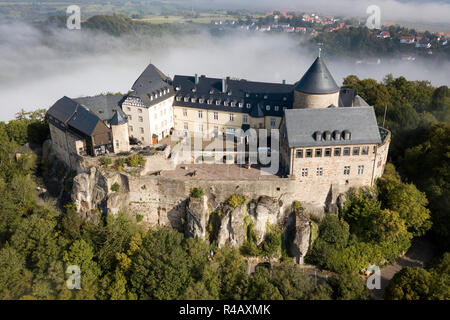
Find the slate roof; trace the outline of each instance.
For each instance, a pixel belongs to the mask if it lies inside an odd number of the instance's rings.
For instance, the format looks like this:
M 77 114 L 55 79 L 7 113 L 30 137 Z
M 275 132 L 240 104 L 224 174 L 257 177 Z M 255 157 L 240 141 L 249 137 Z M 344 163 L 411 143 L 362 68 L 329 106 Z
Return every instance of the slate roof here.
M 287 134 L 287 138 L 289 147 L 300 147 L 357 144 L 370 144 L 381 143 L 381 139 L 374 110 L 373 107 L 359 107 L 345 108 L 339 107 L 337 108 L 303 109 L 297 109 L 285 110 L 285 123 Z M 332 141 L 316 141 L 314 135 L 316 131 L 324 132 L 328 131 L 332 132 L 338 129 L 341 133 L 345 130 L 351 131 L 351 139 L 335 141 L 332 137 Z
M 222 111 L 226 112 L 247 113 L 253 116 L 259 117 L 266 116 L 276 116 L 281 117 L 283 114 L 283 108 L 292 108 L 293 100 L 293 90 L 294 86 L 290 84 L 258 82 L 226 78 L 225 82 L 226 86 L 226 93 L 222 89 L 223 79 L 217 78 L 211 78 L 203 76 L 198 77 L 198 84 L 196 85 L 194 76 L 176 75 L 173 80 L 173 86 L 176 91 L 176 96 L 182 100 L 175 99 L 174 105 Z M 212 103 L 208 104 L 208 99 L 212 99 Z M 231 107 L 231 102 L 235 102 L 235 106 Z M 247 109 L 247 103 L 250 103 L 251 107 Z M 267 105 L 271 106 L 269 110 L 265 109 Z M 224 105 L 224 101 L 228 102 L 227 106 Z M 195 98 L 195 102 L 192 102 L 191 98 Z M 200 103 L 200 99 L 203 99 L 203 103 Z M 215 103 L 219 100 L 219 106 Z M 275 110 L 275 106 L 278 106 L 278 110 Z M 187 97 L 188 101 L 183 100 Z M 243 106 L 239 107 L 240 102 Z
M 305 93 L 314 94 L 325 94 L 338 92 L 339 88 L 332 76 L 330 72 L 324 62 L 322 58 L 318 57 L 306 72 L 300 80 L 300 81 L 295 84 L 295 90 Z
M 127 122 L 127 117 L 122 115 L 123 112 L 116 112 L 112 118 L 109 123 L 112 125 L 119 125 L 123 124 Z
M 76 101 L 73 100 L 66 96 L 64 96 L 64 97 L 58 100 L 47 112 L 48 115 L 65 124 L 67 124 L 67 122 L 73 115 L 76 111 L 79 105 Z
M 97 124 L 100 120 L 96 115 L 90 112 L 87 108 L 83 106 L 79 106 L 76 112 L 73 116 L 68 123 L 69 126 L 89 136 L 91 136 Z
M 171 92 L 173 95 L 173 89 L 171 86 L 171 79 L 163 73 L 157 68 L 153 64 L 149 64 L 135 82 L 132 87 L 132 92 L 128 96 L 140 98 L 141 102 L 146 106 L 150 106 L 155 104 L 167 98 L 167 96 L 160 97 L 159 93 L 164 90 Z M 157 95 L 158 97 L 152 100 L 149 95 Z
M 117 95 L 109 94 L 107 95 L 100 95 L 89 97 L 84 97 L 73 99 L 80 104 L 84 105 L 86 107 L 93 113 L 99 117 L 103 121 L 110 121 L 116 112 L 118 112 L 124 117 L 126 117 L 121 108 L 121 103 L 124 99 L 124 95 Z

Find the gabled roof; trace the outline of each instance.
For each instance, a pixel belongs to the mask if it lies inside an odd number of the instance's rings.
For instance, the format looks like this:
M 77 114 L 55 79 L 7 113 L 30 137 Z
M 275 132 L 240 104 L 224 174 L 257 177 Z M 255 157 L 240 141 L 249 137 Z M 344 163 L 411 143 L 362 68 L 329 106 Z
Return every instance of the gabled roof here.
M 58 100 L 47 112 L 48 115 L 66 124 L 69 119 L 70 121 L 70 119 L 76 111 L 79 104 L 75 101 L 66 96 L 64 96 L 64 97 Z
M 381 139 L 374 110 L 373 107 L 353 107 L 349 108 L 341 107 L 335 108 L 299 109 L 289 109 L 285 110 L 285 122 L 289 147 L 301 147 L 355 144 L 376 144 L 381 143 Z M 336 130 L 342 132 L 347 129 L 351 134 L 351 140 L 345 140 L 317 141 L 314 136 L 315 131 L 325 132 L 326 131 L 332 132 Z
M 140 98 L 144 105 L 151 105 L 153 101 L 150 99 L 149 94 L 152 95 L 164 90 L 170 90 L 171 85 L 169 84 L 170 78 L 168 77 L 152 64 L 149 64 L 135 82 L 132 87 L 132 93 L 129 95 Z
M 83 106 L 79 106 L 76 111 L 76 112 L 73 116 L 68 123 L 69 126 L 89 136 L 92 134 L 99 121 L 101 121 L 96 115 L 90 112 L 87 108 Z
M 312 94 L 325 94 L 338 92 L 339 88 L 332 76 L 330 72 L 322 59 L 323 58 L 318 57 L 295 86 L 295 90 L 305 93 Z
M 108 95 L 100 95 L 88 97 L 84 97 L 73 99 L 80 104 L 84 105 L 86 107 L 93 113 L 99 117 L 103 121 L 110 121 L 116 112 L 119 112 L 122 116 L 126 116 L 125 115 L 122 110 L 120 105 L 124 98 L 124 95 L 106 94 Z
M 110 124 L 113 125 L 119 125 L 123 124 L 127 122 L 127 120 L 125 116 L 122 116 L 122 113 L 116 111 L 116 112 L 110 121 Z

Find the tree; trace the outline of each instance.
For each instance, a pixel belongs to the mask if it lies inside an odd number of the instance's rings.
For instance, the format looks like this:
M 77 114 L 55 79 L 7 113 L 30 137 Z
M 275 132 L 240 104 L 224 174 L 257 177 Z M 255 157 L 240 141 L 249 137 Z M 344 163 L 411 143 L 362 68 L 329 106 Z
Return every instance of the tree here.
M 279 291 L 282 296 L 284 300 L 303 300 L 308 299 L 314 290 L 314 285 L 308 275 L 295 264 L 285 262 L 280 265 L 273 268 L 272 273 L 272 277 L 271 281 L 273 284 Z
M 338 215 L 332 214 L 327 214 L 321 223 L 319 227 L 319 234 L 321 239 L 326 242 L 334 245 L 338 247 L 346 247 L 350 233 L 349 232 L 349 227 L 348 223 L 344 221 L 339 219 Z
M 237 248 L 222 247 L 216 254 L 213 261 L 218 264 L 217 269 L 221 284 L 220 299 L 243 299 L 246 293 L 248 282 L 248 277 L 245 271 L 245 263 Z
M 12 247 L 8 245 L 0 249 L 0 299 L 17 299 L 29 292 L 31 282 L 32 274 L 25 266 L 25 257 Z
M 430 294 L 430 284 L 432 281 L 432 276 L 429 272 L 422 268 L 405 267 L 393 276 L 386 288 L 385 295 L 385 299 L 392 300 L 412 300 L 427 299 Z
M 333 289 L 333 293 L 334 299 L 341 300 L 364 300 L 368 299 L 370 295 L 368 289 L 363 281 L 357 274 L 353 273 L 344 273 L 331 277 L 328 282 Z
M 270 278 L 268 269 L 264 267 L 258 267 L 252 275 L 249 280 L 246 297 L 251 300 L 280 300 L 283 298 L 278 289 L 270 282 Z

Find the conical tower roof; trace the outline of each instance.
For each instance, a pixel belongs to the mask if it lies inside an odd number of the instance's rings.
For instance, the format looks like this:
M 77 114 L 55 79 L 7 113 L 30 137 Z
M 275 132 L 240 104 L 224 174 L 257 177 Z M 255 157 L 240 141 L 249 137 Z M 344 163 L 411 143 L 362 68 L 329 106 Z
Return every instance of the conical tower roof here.
M 120 113 L 116 111 L 110 122 L 111 125 L 119 125 L 123 124 L 127 122 L 126 118 L 123 117 Z
M 321 57 L 317 57 L 317 58 L 301 79 L 297 82 L 295 86 L 295 90 L 305 93 L 312 94 L 324 94 L 335 93 L 339 91 L 339 88 L 332 76 Z

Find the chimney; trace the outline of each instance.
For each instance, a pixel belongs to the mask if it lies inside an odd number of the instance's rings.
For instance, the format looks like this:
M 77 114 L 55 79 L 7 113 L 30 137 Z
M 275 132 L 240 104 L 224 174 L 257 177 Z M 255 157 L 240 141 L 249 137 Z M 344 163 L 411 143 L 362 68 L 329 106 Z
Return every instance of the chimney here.
M 286 84 L 286 80 L 283 79 L 282 82 L 282 84 Z
M 198 85 L 199 80 L 198 75 L 196 72 L 195 77 L 195 85 Z
M 222 92 L 225 93 L 227 92 L 227 78 L 223 78 L 222 81 Z

